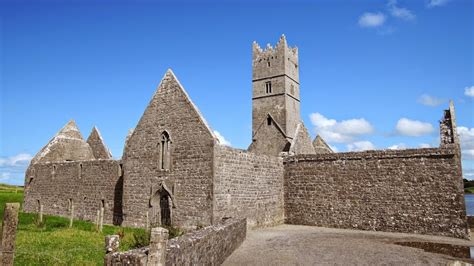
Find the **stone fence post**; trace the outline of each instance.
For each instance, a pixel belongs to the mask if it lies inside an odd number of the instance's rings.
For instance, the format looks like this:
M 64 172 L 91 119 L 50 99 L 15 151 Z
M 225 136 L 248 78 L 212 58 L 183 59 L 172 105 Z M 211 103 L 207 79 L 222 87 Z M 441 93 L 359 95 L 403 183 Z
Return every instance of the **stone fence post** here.
M 2 230 L 1 251 L 0 256 L 0 265 L 8 266 L 13 265 L 15 248 L 16 231 L 18 223 L 18 215 L 20 204 L 18 203 L 6 203 L 4 211 L 3 223 Z
M 164 266 L 166 261 L 166 251 L 169 234 L 168 230 L 163 228 L 158 227 L 156 228 L 152 228 L 150 238 L 150 243 L 148 257 L 148 264 L 146 265 L 153 266 Z
M 105 238 L 105 248 L 106 254 L 117 252 L 118 252 L 120 244 L 120 239 L 119 235 L 107 235 Z

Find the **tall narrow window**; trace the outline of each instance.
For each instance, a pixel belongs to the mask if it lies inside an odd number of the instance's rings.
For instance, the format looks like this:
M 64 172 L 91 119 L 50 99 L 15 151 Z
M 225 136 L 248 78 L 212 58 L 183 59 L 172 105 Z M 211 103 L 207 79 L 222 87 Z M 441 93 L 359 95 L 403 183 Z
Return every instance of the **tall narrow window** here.
M 270 81 L 266 82 L 265 83 L 266 92 L 267 94 L 272 93 L 272 85 Z
M 267 124 L 268 126 L 272 125 L 272 120 L 270 116 L 268 116 L 267 119 Z
M 170 162 L 170 145 L 171 143 L 169 135 L 166 131 L 164 131 L 161 136 L 160 144 L 159 165 L 161 170 L 169 170 Z

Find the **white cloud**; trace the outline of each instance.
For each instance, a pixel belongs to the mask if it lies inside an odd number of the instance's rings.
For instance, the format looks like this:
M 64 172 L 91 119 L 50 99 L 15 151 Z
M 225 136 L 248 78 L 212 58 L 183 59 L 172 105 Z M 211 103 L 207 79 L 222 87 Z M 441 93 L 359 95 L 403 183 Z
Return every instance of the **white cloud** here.
M 24 165 L 28 163 L 33 158 L 30 154 L 24 153 L 20 153 L 20 154 L 13 156 L 0 158 L 0 167 L 3 166 L 13 166 Z
M 459 134 L 462 153 L 464 159 L 473 160 L 474 160 L 474 128 L 469 128 L 461 126 L 457 128 L 458 135 Z
M 11 173 L 7 172 L 2 172 L 4 173 L 0 173 L 0 180 L 7 180 L 11 178 Z
M 474 86 L 470 86 L 472 87 L 466 87 L 465 90 L 464 94 L 469 97 L 474 97 Z
M 434 129 L 432 125 L 429 123 L 419 121 L 415 120 L 411 120 L 406 118 L 402 118 L 397 122 L 396 129 L 396 133 L 401 135 L 408 136 L 419 136 L 426 135 L 432 133 Z
M 413 12 L 406 8 L 402 8 L 397 6 L 397 1 L 395 0 L 390 0 L 388 3 L 388 7 L 391 15 L 398 18 L 409 21 L 413 20 L 417 17 L 413 14 Z
M 463 177 L 470 180 L 474 179 L 474 170 L 472 169 L 464 169 L 463 167 Z
M 431 96 L 427 94 L 422 94 L 418 99 L 418 103 L 428 106 L 436 107 L 446 102 L 446 100 Z
M 0 182 L 10 183 L 8 184 L 22 185 L 24 181 L 24 174 L 29 163 L 32 158 L 30 154 L 25 153 L 21 153 L 16 155 L 8 157 L 0 157 Z
M 347 150 L 350 151 L 358 151 L 373 150 L 375 149 L 375 145 L 369 141 L 356 141 L 358 142 L 351 143 L 347 145 Z
M 231 143 L 222 136 L 218 131 L 215 130 L 213 131 L 215 135 L 219 141 L 220 144 L 227 146 L 231 146 Z
M 394 150 L 399 150 L 406 149 L 408 148 L 406 144 L 402 143 L 398 143 L 400 144 L 396 144 L 388 147 L 387 149 Z
M 374 13 L 366 12 L 360 16 L 358 22 L 359 26 L 364 27 L 378 27 L 383 25 L 386 19 L 386 16 L 380 12 Z
M 429 0 L 427 6 L 427 7 L 431 8 L 439 6 L 443 6 L 444 5 L 448 2 L 450 1 L 448 0 Z
M 422 143 L 417 146 L 420 148 L 431 148 L 431 145 L 426 143 Z
M 326 118 L 326 117 L 319 113 L 310 113 L 310 119 L 312 123 L 315 127 L 315 131 L 324 139 L 328 142 L 344 143 L 348 143 L 354 141 L 355 137 L 363 135 L 370 134 L 374 131 L 373 126 L 369 122 L 362 118 L 345 120 L 339 122 L 333 119 Z

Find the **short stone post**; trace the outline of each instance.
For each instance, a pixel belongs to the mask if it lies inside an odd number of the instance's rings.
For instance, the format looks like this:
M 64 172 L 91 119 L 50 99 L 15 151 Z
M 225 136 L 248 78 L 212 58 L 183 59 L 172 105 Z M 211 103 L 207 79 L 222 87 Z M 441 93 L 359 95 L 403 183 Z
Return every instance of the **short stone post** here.
M 40 204 L 39 209 L 39 223 L 41 224 L 43 221 L 43 204 Z
M 163 228 L 158 227 L 151 229 L 150 241 L 148 257 L 148 265 L 152 265 L 161 266 L 165 265 L 166 259 L 166 253 L 167 243 L 169 235 L 168 230 Z
M 101 207 L 100 211 L 99 220 L 99 232 L 102 232 L 103 228 L 104 212 L 104 207 Z
M 69 228 L 72 228 L 73 224 L 74 214 L 74 206 L 72 203 L 70 213 L 70 217 Z
M 106 254 L 117 252 L 119 249 L 120 242 L 120 238 L 119 235 L 107 235 L 105 238 L 105 248 Z
M 99 230 L 100 216 L 100 210 L 97 210 L 97 213 L 95 221 L 96 229 L 97 232 Z
M 18 203 L 7 203 L 5 207 L 4 212 L 2 231 L 1 252 L 0 261 L 0 265 L 8 266 L 13 265 L 15 248 L 16 231 L 18 223 L 18 215 L 20 204 Z

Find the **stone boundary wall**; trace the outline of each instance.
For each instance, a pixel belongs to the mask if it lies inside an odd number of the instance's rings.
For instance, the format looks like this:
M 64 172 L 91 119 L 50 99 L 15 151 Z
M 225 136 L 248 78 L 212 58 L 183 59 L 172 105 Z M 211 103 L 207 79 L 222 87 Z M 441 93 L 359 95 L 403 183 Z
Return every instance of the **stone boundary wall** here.
M 466 217 L 462 176 L 459 157 L 459 150 L 454 148 L 433 148 L 390 151 L 373 151 L 293 156 L 285 159 L 285 206 L 286 223 L 295 224 L 354 229 L 438 235 L 461 238 L 468 238 L 468 227 Z
M 195 231 L 176 238 L 170 239 L 167 244 L 166 255 L 166 265 L 219 265 L 238 248 L 245 239 L 247 230 L 246 219 L 229 219 L 219 224 L 206 227 L 200 230 Z M 108 266 L 113 265 L 147 265 L 149 249 L 148 247 L 138 249 L 130 250 L 126 252 L 111 253 L 106 256 L 104 264 Z
M 89 161 L 57 162 L 32 164 L 26 172 L 24 206 L 24 211 L 34 213 L 39 211 L 39 204 L 43 204 L 43 213 L 46 214 L 66 217 L 70 217 L 70 201 L 74 206 L 74 215 L 75 219 L 91 221 L 96 221 L 97 217 L 97 212 L 104 204 L 104 223 L 109 224 L 120 224 L 122 220 L 122 191 L 123 187 L 122 172 L 120 161 L 112 160 L 93 160 Z
M 234 217 L 247 218 L 248 227 L 265 226 L 283 223 L 284 218 L 283 201 L 283 178 L 284 172 L 282 158 L 256 154 L 241 150 L 221 145 L 216 145 L 215 149 L 214 170 L 214 221 L 227 217 Z

